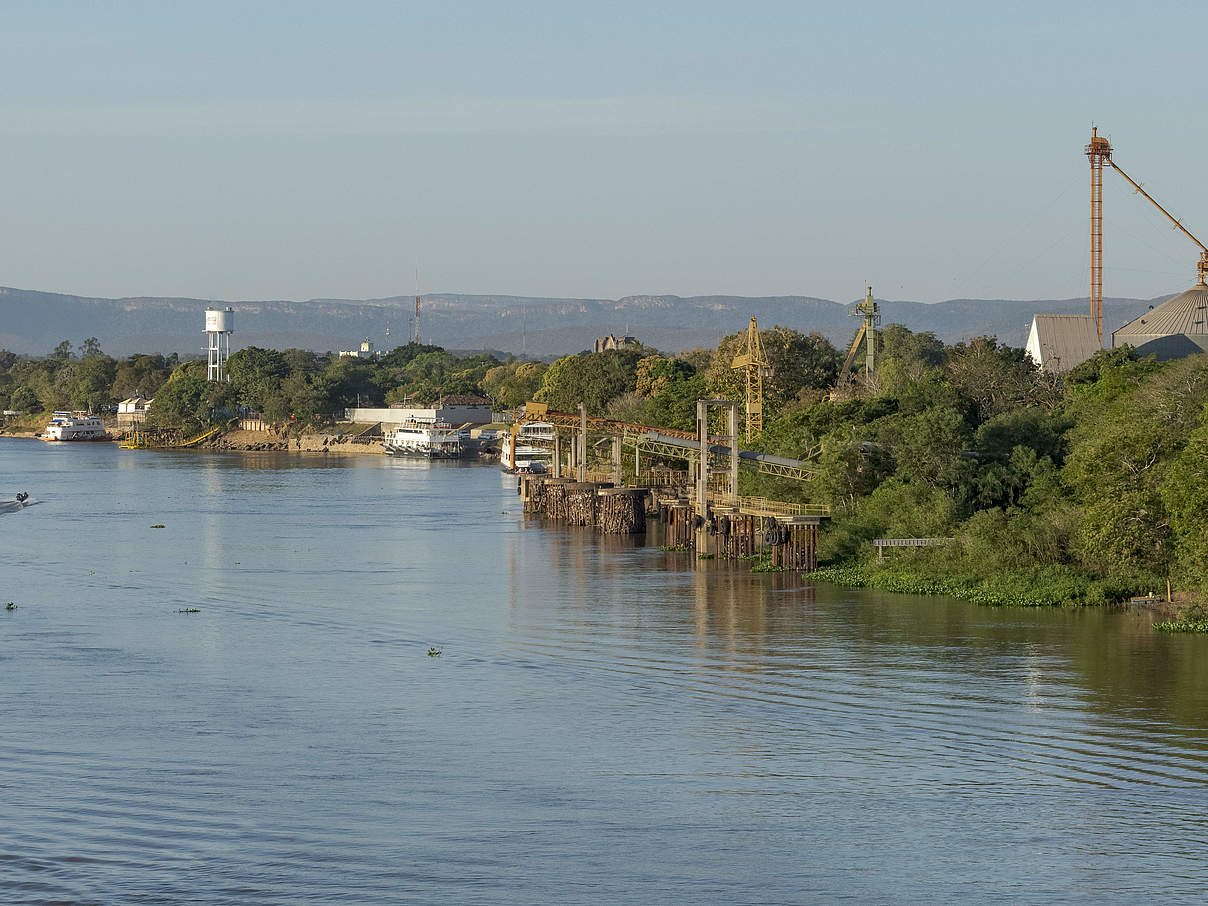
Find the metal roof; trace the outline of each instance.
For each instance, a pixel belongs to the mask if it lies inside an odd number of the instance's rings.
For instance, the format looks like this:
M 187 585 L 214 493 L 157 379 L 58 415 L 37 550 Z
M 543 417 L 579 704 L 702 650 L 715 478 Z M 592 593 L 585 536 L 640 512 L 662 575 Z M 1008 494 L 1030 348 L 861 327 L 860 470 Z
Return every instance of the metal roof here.
M 1101 348 L 1095 318 L 1091 315 L 1051 314 L 1035 314 L 1027 345 L 1028 351 L 1040 367 L 1049 372 L 1064 372 L 1087 360 Z
M 1195 335 L 1208 335 L 1208 285 L 1201 283 L 1170 299 L 1113 332 L 1113 339 L 1121 338 L 1128 342 L 1128 337 L 1146 337 L 1182 334 Z

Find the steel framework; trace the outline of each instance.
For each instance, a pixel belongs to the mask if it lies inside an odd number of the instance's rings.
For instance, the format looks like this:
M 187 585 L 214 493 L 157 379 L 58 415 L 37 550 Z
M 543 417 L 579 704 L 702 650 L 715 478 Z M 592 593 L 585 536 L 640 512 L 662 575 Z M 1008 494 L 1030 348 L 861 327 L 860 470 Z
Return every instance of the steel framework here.
M 741 369 L 745 372 L 746 392 L 746 438 L 752 439 L 762 432 L 763 379 L 772 375 L 770 363 L 764 358 L 756 318 L 752 317 L 747 331 L 745 352 L 736 355 L 732 362 L 732 369 Z

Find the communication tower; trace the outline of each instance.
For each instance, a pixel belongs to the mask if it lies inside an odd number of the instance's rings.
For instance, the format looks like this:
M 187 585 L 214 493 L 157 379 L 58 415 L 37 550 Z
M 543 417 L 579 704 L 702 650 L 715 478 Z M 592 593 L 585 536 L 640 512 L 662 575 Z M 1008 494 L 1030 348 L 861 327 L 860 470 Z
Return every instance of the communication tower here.
M 226 367 L 230 354 L 230 336 L 234 330 L 233 308 L 228 306 L 224 309 L 207 309 L 205 313 L 205 330 L 208 340 L 208 357 L 207 380 L 221 382 L 229 381 Z

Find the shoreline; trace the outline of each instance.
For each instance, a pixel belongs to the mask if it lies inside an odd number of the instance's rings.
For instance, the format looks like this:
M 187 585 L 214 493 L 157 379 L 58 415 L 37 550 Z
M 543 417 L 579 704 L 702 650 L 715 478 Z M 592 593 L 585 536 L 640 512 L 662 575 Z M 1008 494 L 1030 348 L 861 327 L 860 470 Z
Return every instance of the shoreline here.
M 248 430 L 239 429 L 223 433 L 213 440 L 190 448 L 195 451 L 222 453 L 283 452 L 327 455 L 360 455 L 383 456 L 387 455 L 380 442 L 363 443 L 351 441 L 338 434 L 321 433 L 286 435 L 269 430 Z M 17 429 L 0 432 L 0 438 L 41 440 L 41 432 L 36 429 Z M 498 462 L 498 454 L 480 453 L 462 456 L 462 460 L 489 463 Z M 111 437 L 105 441 L 89 441 L 61 442 L 57 445 L 71 443 L 118 443 L 121 437 Z

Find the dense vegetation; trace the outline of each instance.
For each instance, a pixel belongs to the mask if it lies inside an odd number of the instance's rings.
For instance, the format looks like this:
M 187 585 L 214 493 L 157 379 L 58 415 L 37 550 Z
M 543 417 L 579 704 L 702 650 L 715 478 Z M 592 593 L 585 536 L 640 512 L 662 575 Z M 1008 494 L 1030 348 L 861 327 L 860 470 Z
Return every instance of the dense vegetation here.
M 817 450 L 814 475 L 805 485 L 744 472 L 742 492 L 831 504 L 834 512 L 822 536 L 830 579 L 906 591 L 948 593 L 987 603 L 1044 604 L 1113 602 L 1137 591 L 1165 591 L 1166 583 L 1198 595 L 1208 584 L 1208 359 L 1198 356 L 1163 364 L 1122 349 L 1101 352 L 1059 381 L 1038 371 L 1024 352 L 984 337 L 947 347 L 933 335 L 891 325 L 882 332 L 877 374 L 870 378 L 837 375 L 841 355 L 822 337 L 777 327 L 761 334 L 774 373 L 765 386 L 765 431 L 744 445 L 795 458 Z M 244 349 L 231 356 L 229 386 L 206 383 L 203 364 L 154 355 L 112 360 L 90 339 L 77 352 L 65 343 L 44 359 L 22 359 L 0 350 L 0 402 L 21 410 L 98 407 L 135 393 L 156 398 L 152 417 L 161 424 L 200 424 L 243 405 L 273 419 L 319 425 L 345 406 L 431 401 L 441 394 L 478 393 L 507 409 L 534 398 L 566 411 L 585 401 L 591 413 L 668 427 L 693 428 L 696 400 L 704 395 L 742 399 L 742 375 L 729 366 L 742 337 L 725 338 L 717 350 L 692 350 L 669 356 L 642 348 L 566 356 L 549 365 L 481 356 L 458 358 L 440 348 L 410 344 L 368 361 L 295 350 Z M 870 541 L 883 536 L 953 539 L 935 547 L 901 551 L 879 564 Z M 1193 621 L 1205 615 L 1194 603 L 1185 616 Z

